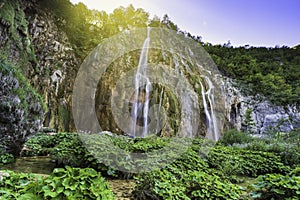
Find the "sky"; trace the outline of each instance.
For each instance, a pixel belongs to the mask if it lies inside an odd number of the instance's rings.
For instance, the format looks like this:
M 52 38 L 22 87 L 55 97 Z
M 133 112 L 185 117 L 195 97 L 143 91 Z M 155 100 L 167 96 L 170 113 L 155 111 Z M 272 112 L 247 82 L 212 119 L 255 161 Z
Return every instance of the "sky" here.
M 189 32 L 193 35 L 198 36 L 202 36 L 202 41 L 214 44 L 222 44 L 227 43 L 230 39 L 231 46 L 245 46 L 243 45 L 258 46 L 275 47 L 276 45 L 293 47 L 300 44 L 300 0 L 69 0 L 73 3 L 83 2 L 88 8 L 92 9 L 103 10 L 111 14 L 114 9 L 123 6 L 125 7 L 131 4 L 136 8 L 142 8 L 152 16 L 156 15 L 161 18 L 166 14 L 170 17 L 171 21 L 178 25 L 181 30 Z

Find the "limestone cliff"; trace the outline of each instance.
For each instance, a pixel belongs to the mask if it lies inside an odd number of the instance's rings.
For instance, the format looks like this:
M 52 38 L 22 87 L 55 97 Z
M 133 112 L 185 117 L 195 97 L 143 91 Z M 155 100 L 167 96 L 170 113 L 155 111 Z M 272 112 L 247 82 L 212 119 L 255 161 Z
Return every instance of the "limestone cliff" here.
M 46 12 L 40 8 L 37 1 L 32 0 L 18 0 L 14 1 L 4 0 L 0 5 L 0 48 L 1 54 L 6 56 L 12 63 L 18 63 L 22 72 L 36 91 L 43 97 L 49 111 L 45 115 L 44 125 L 62 131 L 68 131 L 72 128 L 71 121 L 71 116 L 69 112 L 70 108 L 72 85 L 72 80 L 75 75 L 76 67 L 79 65 L 77 59 L 65 33 L 58 29 L 51 14 Z
M 38 119 L 26 124 L 26 131 L 23 136 L 36 132 L 42 125 L 53 128 L 57 131 L 75 131 L 71 111 L 71 97 L 75 78 L 81 62 L 76 56 L 75 52 L 65 32 L 57 26 L 57 21 L 65 19 L 56 19 L 51 12 L 41 7 L 38 0 L 3 0 L 0 4 L 0 53 L 13 66 L 17 67 L 22 74 L 26 77 L 33 90 L 24 94 L 30 111 L 26 115 L 32 113 L 32 117 Z M 226 121 L 223 125 L 224 129 L 232 127 L 254 133 L 262 133 L 271 128 L 276 128 L 280 131 L 289 131 L 299 126 L 300 117 L 299 110 L 292 106 L 281 107 L 274 105 L 258 96 L 254 97 L 243 95 L 230 79 L 224 77 L 225 111 Z M 125 55 L 117 60 L 105 74 L 106 80 L 101 78 L 95 96 L 102 104 L 96 102 L 97 114 L 102 127 L 111 131 L 121 133 L 113 119 L 111 111 L 110 102 L 116 78 L 137 65 L 138 60 L 133 58 L 138 58 L 139 52 L 133 52 L 133 56 Z M 23 111 L 17 108 L 21 97 L 12 92 L 19 87 L 19 77 L 9 73 L 0 75 L 1 92 L 0 122 L 11 123 L 23 123 Z M 180 125 L 179 100 L 174 97 L 173 91 L 163 90 L 158 83 L 155 87 L 162 91 L 153 95 L 153 102 L 159 105 L 159 95 L 164 96 L 166 100 L 162 102 L 169 114 L 170 120 L 165 128 L 172 136 L 171 131 Z M 168 58 L 164 59 L 162 53 L 158 55 L 152 53 L 149 59 L 158 63 L 162 62 L 175 68 L 178 63 L 185 63 L 181 58 L 177 62 L 173 63 L 172 55 L 166 54 Z M 189 66 L 182 71 L 188 76 L 190 83 L 200 96 L 202 92 L 198 83 L 199 76 L 189 73 Z M 30 100 L 34 90 L 43 98 L 48 111 L 44 114 L 41 108 L 42 103 Z M 200 136 L 206 130 L 205 115 L 200 97 L 199 104 L 202 110 L 200 116 L 203 120 L 199 127 Z M 3 136 L 8 129 L 1 125 L 0 132 Z M 124 67 L 123 71 L 119 70 L 120 66 Z M 22 125 L 17 130 L 21 129 Z
M 275 105 L 269 101 L 265 98 L 259 95 L 253 96 L 248 96 L 244 94 L 237 86 L 236 82 L 228 78 L 224 78 L 223 82 L 224 82 L 225 99 L 226 117 L 229 123 L 231 128 L 235 128 L 239 130 L 243 130 L 249 133 L 260 134 L 271 132 L 289 132 L 296 129 L 296 128 L 300 128 L 300 113 L 299 109 L 295 106 L 291 105 L 287 106 L 281 106 Z

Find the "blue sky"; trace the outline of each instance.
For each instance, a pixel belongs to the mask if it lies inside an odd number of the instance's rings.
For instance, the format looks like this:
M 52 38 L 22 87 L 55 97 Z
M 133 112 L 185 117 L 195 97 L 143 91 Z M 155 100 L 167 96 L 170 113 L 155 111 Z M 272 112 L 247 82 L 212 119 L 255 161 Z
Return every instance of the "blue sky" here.
M 172 21 L 178 25 L 181 30 L 185 30 L 194 35 L 202 36 L 204 42 L 209 42 L 213 44 L 223 44 L 230 40 L 233 46 L 243 46 L 247 44 L 251 46 L 262 46 L 273 47 L 276 45 L 285 45 L 291 47 L 300 44 L 300 0 L 70 0 L 74 3 L 82 2 L 92 9 L 103 10 L 110 13 L 116 8 L 120 6 L 127 6 L 132 3 L 135 8 L 142 8 L 152 16 L 155 15 L 161 17 L 165 14 L 168 14 Z

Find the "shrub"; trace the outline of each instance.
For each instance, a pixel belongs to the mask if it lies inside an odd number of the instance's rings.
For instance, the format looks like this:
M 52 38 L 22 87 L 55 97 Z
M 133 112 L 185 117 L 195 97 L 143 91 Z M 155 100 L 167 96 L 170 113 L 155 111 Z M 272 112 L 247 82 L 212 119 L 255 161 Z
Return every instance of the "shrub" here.
M 197 144 L 201 143 L 203 146 L 203 142 L 199 139 L 192 144 L 192 145 L 181 157 L 172 163 L 161 169 L 139 175 L 135 177 L 137 184 L 133 192 L 133 197 L 136 199 L 239 199 L 239 195 L 242 193 L 242 189 L 226 180 L 223 180 L 218 176 L 214 174 L 209 174 L 213 171 L 208 169 L 208 165 L 201 157 L 202 152 Z
M 245 133 L 240 131 L 234 130 L 236 129 L 232 129 L 225 132 L 223 137 L 219 140 L 220 143 L 224 145 L 242 144 L 244 144 L 250 142 L 252 139 L 252 137 Z
M 85 147 L 79 137 L 78 134 L 72 133 L 59 133 L 54 136 L 53 140 L 56 145 L 52 149 L 51 153 L 51 157 L 55 160 L 56 160 L 57 164 L 61 166 L 65 166 L 68 165 L 74 167 L 86 167 L 90 164 L 86 161 L 86 155 L 87 157 L 88 153 Z
M 250 144 L 249 142 L 245 147 L 245 149 L 255 151 L 262 151 L 267 152 L 268 150 L 268 145 L 266 141 L 262 139 L 257 139 L 253 140 Z
M 12 154 L 6 153 L 2 153 L 2 155 L 0 151 L 0 165 L 3 164 L 13 163 L 15 160 L 14 156 Z
M 103 199 L 114 199 L 114 196 L 110 189 L 108 185 L 105 181 L 103 177 L 101 177 L 100 173 L 96 172 L 94 169 L 88 168 L 83 169 L 77 168 L 66 167 L 66 169 L 58 168 L 54 170 L 50 177 L 45 180 L 45 184 L 42 188 L 43 193 L 45 198 L 58 199 Z
M 290 167 L 294 167 L 300 164 L 300 148 L 299 143 L 296 143 L 297 140 L 291 141 L 290 140 L 284 141 L 279 141 L 276 139 L 267 139 L 269 140 L 256 139 L 250 143 L 245 146 L 244 149 L 257 151 L 261 151 L 273 153 L 279 156 L 284 164 L 290 166 Z
M 268 174 L 260 176 L 257 178 L 257 182 L 251 186 L 252 191 L 251 194 L 252 198 L 262 200 L 267 200 L 272 199 L 276 200 L 289 199 L 295 199 L 295 200 L 300 198 L 300 167 L 297 167 L 297 168 L 287 175 L 275 174 Z
M 0 171 L 0 199 L 11 200 L 19 199 L 22 200 L 26 200 L 25 196 L 29 197 L 28 196 L 34 197 L 33 199 L 37 199 L 39 198 L 34 198 L 37 196 L 31 193 L 31 192 L 27 194 L 24 190 L 25 188 L 29 187 L 33 189 L 38 187 L 38 183 L 42 180 L 40 176 L 36 176 L 32 174 L 18 173 L 6 170 L 3 171 Z
M 290 169 L 284 165 L 281 161 L 280 157 L 272 153 L 266 152 L 245 150 L 241 149 L 237 149 L 230 147 L 215 146 L 209 153 L 207 157 L 207 161 L 211 167 L 215 168 L 221 171 L 225 174 L 230 175 L 246 175 L 254 177 L 258 175 L 269 173 L 285 173 Z
M 55 169 L 49 177 L 36 176 L 31 174 L 17 173 L 10 171 L 4 171 L 0 172 L 0 189 L 1 197 L 7 200 L 16 199 L 20 200 L 35 199 L 45 199 L 70 200 L 74 199 L 91 200 L 96 199 L 100 200 L 105 199 L 110 200 L 115 198 L 104 178 L 97 172 L 94 169 L 88 168 L 83 169 L 77 168 L 66 167 L 66 169 L 59 168 Z
M 53 140 L 54 136 L 52 135 L 47 134 L 43 133 L 37 133 L 26 141 L 23 148 L 21 152 L 21 156 L 46 156 L 50 154 L 51 150 L 54 146 L 55 145 Z
M 26 145 L 31 144 L 38 144 L 45 148 L 50 148 L 55 146 L 55 140 L 54 142 L 55 136 L 55 135 L 46 134 L 46 133 L 41 132 L 36 134 L 35 135 L 28 140 L 27 139 Z
M 212 175 L 202 172 L 193 171 L 189 173 L 189 178 L 187 184 L 187 192 L 188 196 L 192 199 L 200 199 L 213 200 L 218 199 L 223 200 L 232 199 L 230 200 L 239 199 L 242 194 L 242 188 L 227 181 L 223 180 L 221 180 L 218 176 L 214 175 Z
M 176 175 L 172 172 L 165 169 L 158 170 L 145 174 L 141 175 L 136 178 L 138 182 L 133 192 L 133 198 L 138 199 L 187 199 L 202 199 L 213 200 L 218 199 L 222 200 L 233 199 L 238 199 L 242 193 L 242 189 L 238 186 L 233 184 L 228 181 L 222 180 L 218 176 L 209 174 L 205 172 L 192 170 L 193 171 L 181 171 L 180 175 Z

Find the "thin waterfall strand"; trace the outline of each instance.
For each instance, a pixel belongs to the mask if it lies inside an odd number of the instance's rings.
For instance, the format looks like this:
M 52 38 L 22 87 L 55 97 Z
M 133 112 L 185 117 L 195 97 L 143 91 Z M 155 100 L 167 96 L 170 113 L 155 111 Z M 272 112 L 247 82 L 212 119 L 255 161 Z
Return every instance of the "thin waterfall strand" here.
M 162 104 L 163 96 L 164 89 L 162 88 L 159 99 L 159 103 L 157 115 L 157 122 L 156 129 L 155 133 L 157 134 L 159 132 L 160 128 L 160 113 Z
M 135 82 L 135 91 L 134 98 L 132 104 L 132 133 L 135 138 L 136 136 L 137 121 L 139 117 L 142 117 L 143 122 L 142 123 L 143 127 L 142 137 L 146 137 L 148 130 L 148 121 L 149 107 L 150 97 L 151 83 L 147 75 L 147 74 L 148 52 L 150 40 L 150 28 L 148 28 L 147 35 L 147 37 L 144 42 L 140 56 L 137 71 L 134 82 Z M 142 92 L 139 90 L 142 88 L 144 88 Z M 142 113 L 142 116 L 139 115 Z

